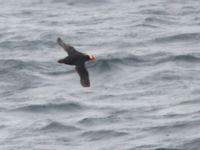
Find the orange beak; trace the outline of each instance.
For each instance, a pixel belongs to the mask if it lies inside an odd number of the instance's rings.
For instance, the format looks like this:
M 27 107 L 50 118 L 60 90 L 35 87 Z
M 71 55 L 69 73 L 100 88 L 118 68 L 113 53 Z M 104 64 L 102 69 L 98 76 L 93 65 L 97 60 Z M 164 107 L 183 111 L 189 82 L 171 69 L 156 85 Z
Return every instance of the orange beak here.
M 90 60 L 95 61 L 96 61 L 96 56 L 94 55 L 90 55 L 89 54 Z

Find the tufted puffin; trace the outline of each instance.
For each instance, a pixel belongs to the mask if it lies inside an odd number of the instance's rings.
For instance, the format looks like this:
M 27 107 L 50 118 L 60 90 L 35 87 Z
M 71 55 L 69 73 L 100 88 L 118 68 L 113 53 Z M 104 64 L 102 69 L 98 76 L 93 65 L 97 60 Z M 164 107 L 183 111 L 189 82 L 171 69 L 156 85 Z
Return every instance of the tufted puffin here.
M 68 54 L 68 56 L 62 59 L 58 60 L 58 63 L 61 63 L 69 65 L 75 65 L 75 69 L 80 77 L 80 82 L 83 87 L 89 87 L 90 85 L 89 74 L 85 66 L 85 62 L 90 60 L 95 61 L 96 61 L 96 56 L 94 55 L 90 55 L 83 53 L 82 53 L 78 51 L 73 47 L 70 45 L 63 42 L 61 38 L 59 38 L 58 37 L 57 42 Z

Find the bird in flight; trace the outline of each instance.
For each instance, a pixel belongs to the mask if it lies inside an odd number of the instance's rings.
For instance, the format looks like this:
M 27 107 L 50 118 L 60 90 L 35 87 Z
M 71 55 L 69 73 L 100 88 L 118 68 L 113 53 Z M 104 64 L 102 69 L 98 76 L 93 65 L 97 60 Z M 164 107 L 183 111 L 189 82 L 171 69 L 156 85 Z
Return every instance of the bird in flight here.
M 58 63 L 61 63 L 69 65 L 75 65 L 75 69 L 80 77 L 80 82 L 83 87 L 90 87 L 89 73 L 88 72 L 85 66 L 85 62 L 90 60 L 95 61 L 96 61 L 96 57 L 95 55 L 91 55 L 79 52 L 75 48 L 70 45 L 63 42 L 61 38 L 59 38 L 58 37 L 57 42 L 68 54 L 68 56 L 62 59 L 58 60 Z

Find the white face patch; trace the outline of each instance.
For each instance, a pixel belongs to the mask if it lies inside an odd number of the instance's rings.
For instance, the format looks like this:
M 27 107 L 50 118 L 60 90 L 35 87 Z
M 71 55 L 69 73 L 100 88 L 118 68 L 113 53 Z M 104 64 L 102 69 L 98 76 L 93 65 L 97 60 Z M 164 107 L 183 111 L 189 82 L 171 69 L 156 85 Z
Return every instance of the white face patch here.
M 96 56 L 94 55 L 89 55 L 90 60 L 96 61 Z
M 93 55 L 89 55 L 89 58 L 92 60 L 93 59 Z

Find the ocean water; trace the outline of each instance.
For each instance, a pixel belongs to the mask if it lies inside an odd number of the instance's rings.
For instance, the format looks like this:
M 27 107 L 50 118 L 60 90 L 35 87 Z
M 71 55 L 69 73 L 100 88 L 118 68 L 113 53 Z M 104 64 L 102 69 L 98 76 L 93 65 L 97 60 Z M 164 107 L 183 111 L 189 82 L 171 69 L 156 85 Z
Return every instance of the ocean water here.
M 61 0 L 0 0 L 0 112 L 0 150 L 113 150 L 200 150 L 200 40 L 200 0 L 194 0 Z M 90 76 L 91 88 L 81 88 L 78 75 L 72 66 L 58 64 L 57 60 L 68 55 L 56 43 L 57 37 L 61 37 L 65 42 L 70 44 L 80 51 L 97 55 L 97 61 L 86 63 Z

